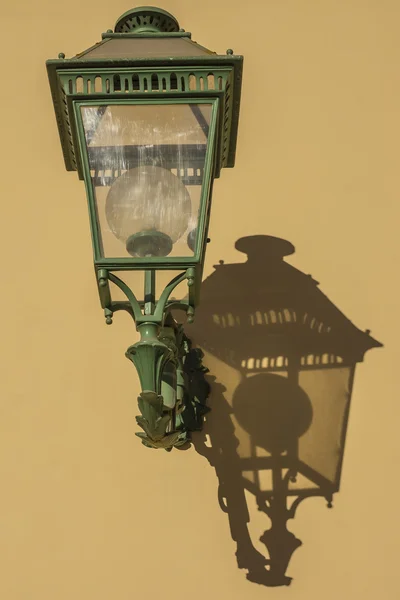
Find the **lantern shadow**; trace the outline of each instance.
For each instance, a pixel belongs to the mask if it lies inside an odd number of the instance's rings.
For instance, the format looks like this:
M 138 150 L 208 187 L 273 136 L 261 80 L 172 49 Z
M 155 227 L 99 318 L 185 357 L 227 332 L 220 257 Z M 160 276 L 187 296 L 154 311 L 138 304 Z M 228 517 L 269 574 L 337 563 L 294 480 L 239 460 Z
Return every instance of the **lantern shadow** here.
M 295 252 L 291 242 L 268 236 L 250 236 L 236 241 L 236 248 L 248 254 L 247 262 L 217 265 L 214 272 L 203 282 L 201 304 L 194 324 L 186 330 L 192 341 L 206 352 L 205 364 L 210 369 L 211 411 L 206 417 L 203 431 L 193 435 L 193 446 L 214 467 L 219 481 L 218 496 L 220 507 L 228 515 L 231 535 L 237 546 L 236 555 L 238 567 L 247 570 L 247 580 L 266 586 L 290 585 L 291 579 L 286 573 L 291 557 L 301 543 L 287 527 L 288 521 L 294 518 L 299 504 L 308 497 L 323 496 L 331 507 L 333 494 L 339 490 L 346 432 L 355 367 L 363 358 L 366 351 L 381 344 L 352 324 L 318 288 L 318 282 L 284 261 L 284 257 Z M 259 539 L 268 549 L 268 558 L 255 548 L 248 529 L 250 520 L 245 491 L 254 495 L 257 506 L 270 520 L 270 527 Z

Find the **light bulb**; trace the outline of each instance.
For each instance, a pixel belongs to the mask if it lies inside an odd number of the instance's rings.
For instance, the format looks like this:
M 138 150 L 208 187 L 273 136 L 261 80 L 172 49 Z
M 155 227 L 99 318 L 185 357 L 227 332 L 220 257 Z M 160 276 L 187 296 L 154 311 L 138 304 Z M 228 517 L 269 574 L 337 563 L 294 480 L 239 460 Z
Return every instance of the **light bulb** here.
M 180 179 L 168 170 L 158 166 L 144 165 L 127 171 L 115 180 L 108 193 L 105 208 L 107 221 L 110 229 L 117 238 L 126 243 L 127 252 L 134 256 L 167 256 L 172 249 L 172 245 L 184 234 L 187 229 L 191 213 L 191 201 L 190 196 L 185 186 Z

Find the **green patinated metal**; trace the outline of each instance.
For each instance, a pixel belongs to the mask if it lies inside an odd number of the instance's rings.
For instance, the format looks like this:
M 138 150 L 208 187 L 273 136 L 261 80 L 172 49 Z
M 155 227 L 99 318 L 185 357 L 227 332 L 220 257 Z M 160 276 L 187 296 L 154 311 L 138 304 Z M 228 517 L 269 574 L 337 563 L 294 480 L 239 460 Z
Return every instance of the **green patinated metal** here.
M 147 447 L 168 449 L 184 444 L 189 438 L 190 432 L 201 427 L 209 389 L 204 377 L 201 350 L 193 349 L 181 326 L 172 316 L 173 309 L 184 311 L 189 322 L 193 321 L 199 298 L 209 222 L 213 180 L 220 175 L 222 167 L 234 167 L 240 102 L 243 58 L 228 50 L 225 55 L 219 55 L 192 41 L 191 34 L 180 29 L 177 20 L 169 12 L 153 7 L 140 7 L 126 12 L 118 19 L 114 29 L 103 33 L 101 41 L 68 60 L 62 52 L 57 59 L 48 60 L 46 64 L 66 170 L 76 172 L 85 182 L 88 201 L 96 273 L 100 300 L 107 324 L 111 324 L 114 313 L 123 310 L 132 315 L 141 339 L 125 353 L 137 368 L 142 390 L 137 402 L 142 415 L 136 419 L 143 432 L 138 434 Z M 185 185 L 201 185 L 199 218 L 195 238 L 189 245 L 193 256 L 104 257 L 94 190 L 98 174 L 90 169 L 89 151 L 85 139 L 81 108 L 89 106 L 180 104 L 192 105 L 193 114 L 197 105 L 212 104 L 212 116 L 207 128 L 205 152 L 201 157 L 198 149 L 187 159 L 190 166 L 177 175 Z M 139 301 L 130 288 L 115 272 L 145 270 L 144 298 Z M 181 271 L 165 288 L 159 299 L 155 299 L 156 270 Z M 184 300 L 176 301 L 170 296 L 181 282 L 187 282 L 187 294 Z M 113 300 L 110 282 L 124 293 L 126 300 Z M 122 166 L 108 175 L 107 187 L 122 174 Z M 174 152 L 166 160 L 163 168 L 174 169 Z M 137 238 L 133 236 L 129 243 L 135 244 Z

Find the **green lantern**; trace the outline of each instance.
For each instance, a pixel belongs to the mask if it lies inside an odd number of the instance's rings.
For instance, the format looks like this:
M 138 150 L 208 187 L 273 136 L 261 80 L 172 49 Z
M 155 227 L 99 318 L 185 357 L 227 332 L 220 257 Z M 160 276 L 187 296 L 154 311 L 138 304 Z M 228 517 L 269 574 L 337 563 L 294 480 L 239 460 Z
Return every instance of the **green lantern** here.
M 47 60 L 47 68 L 66 169 L 75 170 L 85 183 L 88 200 L 96 273 L 101 303 L 108 325 L 115 311 L 125 310 L 132 314 L 142 340 L 129 348 L 126 354 L 137 367 L 142 389 L 138 405 L 143 416 L 136 418 L 144 433 L 139 433 L 145 446 L 169 448 L 186 442 L 191 428 L 199 426 L 204 400 L 191 391 L 191 377 L 185 365 L 194 353 L 182 329 L 171 316 L 171 309 L 183 309 L 191 323 L 198 302 L 207 238 L 213 180 L 220 175 L 221 168 L 234 166 L 240 99 L 243 58 L 228 50 L 226 55 L 219 55 L 192 41 L 191 34 L 181 30 L 175 18 L 165 11 L 152 7 L 141 7 L 129 11 L 118 19 L 115 28 L 104 33 L 100 42 L 70 59 L 61 54 L 57 60 Z M 124 272 L 144 270 L 144 297 L 138 300 L 124 280 Z M 155 289 L 158 270 L 178 271 L 156 301 Z M 180 302 L 170 299 L 174 289 L 186 280 L 188 288 L 187 296 Z M 126 301 L 118 300 L 113 296 L 111 282 L 125 294 Z M 201 362 L 198 354 L 195 361 L 201 372 Z

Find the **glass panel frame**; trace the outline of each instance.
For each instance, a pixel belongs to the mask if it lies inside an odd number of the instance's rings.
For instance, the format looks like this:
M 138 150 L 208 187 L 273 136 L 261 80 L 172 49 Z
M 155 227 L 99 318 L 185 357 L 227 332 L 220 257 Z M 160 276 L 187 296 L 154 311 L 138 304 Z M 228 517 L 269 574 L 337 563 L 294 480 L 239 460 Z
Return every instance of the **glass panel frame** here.
M 116 270 L 144 269 L 148 267 L 159 269 L 184 269 L 201 264 L 203 260 L 209 219 L 212 187 L 215 165 L 217 126 L 219 115 L 219 98 L 211 97 L 203 98 L 152 98 L 146 99 L 142 98 L 122 99 L 117 98 L 89 100 L 73 100 L 73 106 L 77 128 L 77 133 L 89 210 L 89 214 L 95 265 L 99 268 L 103 267 Z M 122 257 L 104 258 L 102 252 L 100 227 L 96 204 L 95 193 L 91 178 L 88 149 L 86 143 L 81 107 L 88 106 L 133 105 L 144 105 L 212 104 L 212 109 L 205 157 L 203 181 L 201 186 L 199 215 L 198 220 L 198 232 L 194 256 L 154 257 L 139 258 Z
M 194 255 L 206 150 L 213 104 L 174 104 L 113 105 L 81 107 L 86 135 L 86 143 L 100 227 L 103 254 L 103 258 L 115 258 L 144 255 L 185 257 Z M 128 237 L 134 249 L 128 249 Z

